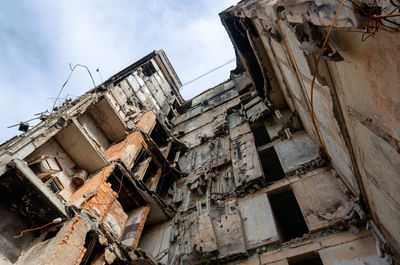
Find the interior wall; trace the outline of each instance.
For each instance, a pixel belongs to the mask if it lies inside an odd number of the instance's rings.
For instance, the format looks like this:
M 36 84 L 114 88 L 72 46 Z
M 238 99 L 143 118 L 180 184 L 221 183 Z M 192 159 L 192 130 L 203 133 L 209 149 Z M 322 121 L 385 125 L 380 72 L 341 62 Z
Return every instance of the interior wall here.
M 72 176 L 76 173 L 74 169 L 77 165 L 71 158 L 57 142 L 56 140 L 52 138 L 44 144 L 38 148 L 24 160 L 30 162 L 34 160 L 39 158 L 44 155 L 47 155 L 56 157 L 61 166 L 63 171 L 55 173 L 51 175 L 58 178 L 62 184 L 64 189 L 59 193 L 65 201 L 68 201 L 71 195 L 75 190 L 76 188 L 72 182 Z

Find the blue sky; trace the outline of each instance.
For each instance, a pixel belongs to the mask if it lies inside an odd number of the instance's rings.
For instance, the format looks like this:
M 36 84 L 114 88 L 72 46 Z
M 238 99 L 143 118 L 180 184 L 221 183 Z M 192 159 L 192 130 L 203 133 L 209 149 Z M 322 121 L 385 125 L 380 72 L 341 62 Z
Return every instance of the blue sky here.
M 32 118 L 35 114 L 50 108 L 61 86 L 69 74 L 69 62 L 73 65 L 78 63 L 88 65 L 98 85 L 101 80 L 95 70 L 99 67 L 104 80 L 152 51 L 156 49 L 164 49 L 183 83 L 188 81 L 220 65 L 234 57 L 233 47 L 218 17 L 218 13 L 237 2 L 237 0 L 198 0 L 194 1 L 180 0 L 148 0 L 144 1 L 112 0 L 15 0 L 0 2 L 0 143 L 19 133 L 16 128 L 6 129 L 7 126 Z M 229 73 L 236 65 L 232 63 L 184 88 L 181 92 L 185 99 L 190 98 L 204 90 L 229 78 Z M 61 97 L 81 95 L 93 86 L 87 73 L 79 68 L 73 75 Z

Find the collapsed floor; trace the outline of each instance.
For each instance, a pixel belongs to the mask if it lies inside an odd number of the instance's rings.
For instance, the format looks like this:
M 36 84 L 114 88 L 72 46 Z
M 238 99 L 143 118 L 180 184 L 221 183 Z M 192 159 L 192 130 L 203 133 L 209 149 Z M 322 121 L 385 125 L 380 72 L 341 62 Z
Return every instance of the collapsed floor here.
M 32 129 L 0 146 L 0 239 L 0 264 L 253 264 L 293 265 L 298 264 L 397 264 L 400 213 L 397 199 L 398 184 L 390 186 L 391 181 L 398 181 L 398 152 L 391 150 L 398 141 L 371 120 L 360 121 L 363 116 L 347 104 L 358 100 L 345 101 L 336 79 L 349 83 L 344 93 L 357 93 L 359 77 L 345 70 L 356 64 L 360 65 L 353 50 L 337 51 L 346 61 L 326 57 L 317 79 L 315 113 L 327 151 L 320 146 L 310 110 L 311 55 L 299 50 L 320 48 L 315 36 L 323 37 L 339 3 L 324 1 L 243 1 L 220 14 L 238 54 L 238 66 L 228 80 L 185 102 L 179 94 L 181 83 L 163 51 L 155 51 L 75 100 L 64 104 Z M 352 27 L 361 27 L 356 12 L 347 10 L 339 17 L 333 42 L 341 45 L 343 40 L 351 40 L 350 47 L 362 43 L 349 33 Z M 383 31 L 376 34 L 382 45 L 387 45 L 384 55 L 394 49 L 387 43 L 399 36 Z M 360 148 L 370 148 L 370 141 L 374 142 L 374 156 L 386 169 L 370 161 L 371 151 L 361 152 Z M 347 107 L 350 116 L 359 121 L 350 121 L 342 109 Z M 399 125 L 398 118 L 381 114 L 392 119 L 394 128 Z M 386 69 L 398 80 L 398 70 Z M 386 61 L 391 62 L 400 57 L 398 53 Z M 363 175 L 375 169 L 378 175 Z M 370 47 L 369 56 L 379 53 Z M 393 84 L 384 87 L 390 92 Z M 383 194 L 382 185 L 389 187 Z M 400 97 L 392 97 L 397 103 Z

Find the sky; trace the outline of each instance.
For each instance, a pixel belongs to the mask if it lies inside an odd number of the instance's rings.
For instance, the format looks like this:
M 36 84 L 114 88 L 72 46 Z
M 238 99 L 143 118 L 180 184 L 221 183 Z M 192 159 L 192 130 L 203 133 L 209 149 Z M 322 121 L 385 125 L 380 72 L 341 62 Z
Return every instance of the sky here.
M 99 68 L 103 81 L 154 50 L 163 49 L 166 53 L 182 82 L 186 83 L 235 57 L 234 50 L 229 38 L 218 17 L 218 13 L 238 2 L 238 0 L 149 0 L 143 1 L 131 0 L 15 0 L 13 1 L 0 1 L 0 143 L 20 133 L 16 127 L 9 129 L 8 126 L 33 118 L 35 114 L 51 109 L 55 98 L 70 72 L 70 65 L 81 64 L 89 66 L 97 86 L 102 80 L 96 69 Z M 234 62 L 181 89 L 181 93 L 185 99 L 189 99 L 203 91 L 228 79 L 230 71 L 236 67 Z M 77 69 L 64 89 L 61 98 L 79 96 L 93 87 L 92 81 L 84 69 Z

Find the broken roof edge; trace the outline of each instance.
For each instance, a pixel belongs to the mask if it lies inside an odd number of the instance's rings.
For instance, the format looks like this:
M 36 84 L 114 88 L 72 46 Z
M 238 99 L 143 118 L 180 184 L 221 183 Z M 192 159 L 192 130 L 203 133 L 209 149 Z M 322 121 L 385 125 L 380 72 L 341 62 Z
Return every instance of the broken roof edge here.
M 161 50 L 155 50 L 143 57 L 127 67 L 115 74 L 110 77 L 105 81 L 101 84 L 95 88 L 106 88 L 113 83 L 114 85 L 118 83 L 135 70 L 145 63 L 151 60 L 151 59 L 155 59 L 158 64 L 160 63 L 163 65 L 159 65 L 169 84 L 174 91 L 180 101 L 181 105 L 184 101 L 179 91 L 182 84 L 175 70 L 169 60 L 164 50 L 160 49 Z
M 99 94 L 95 92 L 101 92 L 105 90 L 102 87 L 106 88 L 110 85 L 118 82 L 123 79 L 132 72 L 145 63 L 158 56 L 161 59 L 156 63 L 162 63 L 161 69 L 173 91 L 174 91 L 181 104 L 185 102 L 180 93 L 179 89 L 182 85 L 180 80 L 163 49 L 160 50 L 155 50 L 140 59 L 112 76 L 99 85 L 85 92 L 74 100 L 75 104 L 72 108 L 68 107 L 69 108 L 62 107 L 56 111 L 54 111 L 47 121 L 41 121 L 28 131 L 12 137 L 6 140 L 2 143 L 0 143 L 0 157 L 5 153 L 8 148 L 25 139 L 30 136 L 34 138 L 38 137 L 38 130 L 52 127 L 58 118 L 58 115 L 68 109 L 76 110 L 79 105 L 79 107 L 89 101 L 89 105 L 91 105 L 93 100 L 97 102 L 97 98 L 92 96 L 92 94 Z M 71 114 L 68 118 L 75 116 L 75 114 Z

